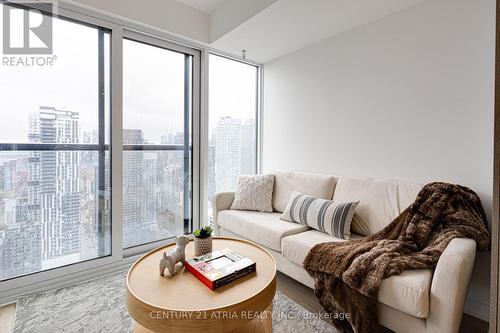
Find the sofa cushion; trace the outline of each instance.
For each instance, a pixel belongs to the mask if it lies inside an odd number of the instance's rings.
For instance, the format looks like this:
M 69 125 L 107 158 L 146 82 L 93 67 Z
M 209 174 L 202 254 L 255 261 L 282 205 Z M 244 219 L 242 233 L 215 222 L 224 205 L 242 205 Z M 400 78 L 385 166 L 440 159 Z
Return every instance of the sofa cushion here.
M 280 219 L 280 213 L 265 213 L 250 211 L 225 210 L 219 212 L 218 217 L 217 224 L 221 227 L 231 232 L 274 250 L 281 252 L 281 238 L 305 231 L 310 227 L 296 223 L 284 221 Z
M 427 318 L 429 314 L 430 298 L 430 289 L 432 281 L 433 273 L 432 269 L 419 269 L 403 271 L 400 275 L 396 275 L 383 279 L 379 290 L 378 301 L 394 308 L 400 311 L 419 318 Z
M 429 311 L 430 286 L 432 279 L 432 270 L 427 269 L 405 271 L 400 275 L 392 276 L 382 280 L 381 286 L 379 292 L 378 301 L 410 315 L 420 318 L 427 318 Z M 282 238 L 282 254 L 289 260 L 302 267 L 303 262 L 309 251 L 314 245 L 324 242 L 339 242 L 346 241 L 315 230 L 311 230 Z M 358 235 L 352 234 L 351 239 L 362 238 Z
M 306 194 L 319 198 L 331 200 L 335 186 L 336 180 L 334 176 L 318 174 L 295 172 L 288 172 L 276 171 L 278 172 L 270 172 L 275 175 L 275 179 L 273 197 L 273 209 L 278 212 L 283 212 L 287 205 L 293 191 L 297 191 Z
M 350 227 L 355 208 L 359 202 L 343 202 L 339 203 L 324 199 L 317 198 L 294 191 L 291 196 L 288 204 L 285 210 L 281 216 L 281 219 L 306 225 L 312 228 L 339 238 L 350 239 Z
M 289 260 L 298 265 L 303 266 L 303 262 L 311 248 L 316 244 L 327 242 L 342 242 L 347 240 L 340 238 L 315 230 L 308 230 L 308 231 L 289 236 L 283 238 L 281 242 L 282 254 Z M 351 239 L 360 239 L 362 236 L 355 234 L 351 234 Z
M 379 179 L 359 177 L 339 177 L 333 196 L 333 200 L 338 202 L 353 201 L 361 201 L 356 208 L 351 228 L 353 232 L 366 236 L 378 232 L 391 222 L 396 217 L 409 205 L 413 202 L 421 186 L 417 184 L 392 180 Z

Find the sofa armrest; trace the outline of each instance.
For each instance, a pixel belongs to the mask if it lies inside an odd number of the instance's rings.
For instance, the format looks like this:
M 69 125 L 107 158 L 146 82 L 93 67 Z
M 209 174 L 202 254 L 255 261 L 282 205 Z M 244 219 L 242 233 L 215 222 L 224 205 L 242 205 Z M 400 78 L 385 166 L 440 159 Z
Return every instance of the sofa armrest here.
M 228 210 L 230 209 L 234 199 L 234 192 L 217 192 L 219 193 L 215 193 L 213 198 L 212 199 L 213 218 L 213 222 L 214 226 L 218 229 L 217 218 L 218 220 L 218 213 L 223 210 Z
M 457 238 L 450 241 L 450 242 L 440 258 L 435 269 L 431 286 L 429 317 L 427 319 L 427 326 L 429 332 L 452 333 L 458 332 L 461 322 L 465 301 L 475 259 L 476 243 L 474 240 L 465 238 Z

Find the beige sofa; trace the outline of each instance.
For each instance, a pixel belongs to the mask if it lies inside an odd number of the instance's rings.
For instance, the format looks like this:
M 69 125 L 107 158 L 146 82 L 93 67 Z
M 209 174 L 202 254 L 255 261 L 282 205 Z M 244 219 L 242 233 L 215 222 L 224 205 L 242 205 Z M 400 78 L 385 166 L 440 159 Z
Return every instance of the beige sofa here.
M 358 238 L 379 231 L 412 203 L 421 187 L 419 184 L 389 180 L 354 177 L 339 177 L 324 175 L 293 172 L 275 172 L 275 181 L 273 197 L 273 213 L 230 210 L 234 196 L 233 192 L 217 193 L 213 199 L 213 214 L 216 231 L 219 235 L 237 237 L 251 240 L 265 247 L 274 256 L 279 271 L 312 288 L 313 280 L 303 268 L 302 264 L 309 250 L 317 243 L 342 240 L 300 224 L 283 221 L 279 218 L 287 203 L 291 192 L 295 190 L 319 197 L 341 201 L 360 200 L 359 204 L 356 208 L 353 224 L 359 234 L 353 233 L 350 238 Z M 382 325 L 397 332 L 434 332 L 439 333 L 458 332 L 462 316 L 464 304 L 474 262 L 476 247 L 475 241 L 468 239 L 453 239 L 442 255 L 435 269 L 426 269 L 406 271 L 400 275 L 383 279 L 378 298 L 379 321 Z

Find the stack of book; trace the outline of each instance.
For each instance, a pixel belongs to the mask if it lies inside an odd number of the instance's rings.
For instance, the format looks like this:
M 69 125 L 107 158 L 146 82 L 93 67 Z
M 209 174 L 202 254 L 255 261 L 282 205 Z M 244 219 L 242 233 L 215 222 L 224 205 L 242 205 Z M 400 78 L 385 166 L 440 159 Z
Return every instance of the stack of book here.
M 229 249 L 223 249 L 201 256 L 187 260 L 184 267 L 208 287 L 213 290 L 243 276 L 256 271 L 256 263 L 250 259 L 243 256 L 236 252 Z

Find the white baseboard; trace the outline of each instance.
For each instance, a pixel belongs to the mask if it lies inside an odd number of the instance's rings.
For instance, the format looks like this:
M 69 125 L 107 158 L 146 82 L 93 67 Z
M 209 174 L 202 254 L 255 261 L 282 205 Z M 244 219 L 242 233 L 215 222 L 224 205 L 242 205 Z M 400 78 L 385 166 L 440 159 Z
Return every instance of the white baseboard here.
M 469 297 L 469 298 L 466 299 L 464 310 L 465 313 L 483 320 L 485 321 L 489 321 L 489 311 L 490 309 L 489 304 L 478 301 Z

